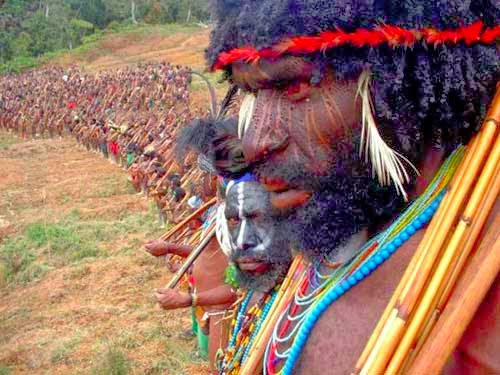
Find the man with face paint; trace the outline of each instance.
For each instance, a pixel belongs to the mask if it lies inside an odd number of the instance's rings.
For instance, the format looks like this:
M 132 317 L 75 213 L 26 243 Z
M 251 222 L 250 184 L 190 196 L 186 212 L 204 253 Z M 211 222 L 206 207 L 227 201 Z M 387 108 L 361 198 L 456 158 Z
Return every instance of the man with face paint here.
M 286 272 L 291 262 L 291 255 L 289 245 L 289 239 L 283 236 L 286 232 L 279 227 L 285 222 L 280 222 L 271 210 L 270 198 L 269 193 L 248 174 L 239 179 L 231 181 L 226 188 L 226 199 L 223 214 L 225 219 L 220 222 L 228 236 L 219 235 L 220 242 L 225 243 L 225 247 L 229 252 L 229 260 L 237 265 L 237 277 L 242 287 L 265 292 L 273 288 Z
M 220 240 L 239 270 L 246 287 L 258 284 L 261 277 L 269 288 L 266 270 L 273 269 L 274 259 L 257 251 L 265 249 L 272 255 L 274 239 L 288 239 L 288 249 L 304 253 L 316 267 L 318 279 L 350 261 L 367 240 L 380 233 L 408 207 L 408 202 L 421 196 L 440 166 L 459 144 L 466 144 L 478 128 L 493 97 L 500 70 L 495 42 L 499 35 L 500 8 L 496 2 L 414 1 L 234 0 L 217 0 L 213 6 L 216 23 L 207 52 L 208 63 L 213 70 L 223 69 L 230 81 L 244 93 L 238 124 L 232 135 L 215 134 L 201 150 L 217 164 L 242 168 L 219 168 L 218 172 L 229 180 L 225 212 L 228 231 L 220 230 Z M 286 353 L 287 343 L 278 344 L 273 370 L 280 370 L 286 357 L 293 354 L 299 358 L 293 373 L 350 373 L 421 239 L 424 231 L 417 231 L 388 260 L 325 311 L 300 352 Z M 491 337 L 498 337 L 498 321 L 487 328 L 489 336 L 468 334 L 476 339 L 460 343 L 458 361 L 461 370 L 500 372 L 498 361 L 492 350 Z M 485 308 L 492 317 L 499 312 L 498 303 L 490 304 Z M 221 139 L 232 139 L 230 151 L 221 151 Z M 246 173 L 252 174 L 253 182 L 237 182 Z M 494 220 L 499 211 L 498 201 L 489 220 Z M 488 303 L 494 299 L 498 289 L 494 285 Z M 293 332 L 293 328 L 280 326 L 287 333 Z M 471 324 L 477 329 L 486 329 L 480 324 Z

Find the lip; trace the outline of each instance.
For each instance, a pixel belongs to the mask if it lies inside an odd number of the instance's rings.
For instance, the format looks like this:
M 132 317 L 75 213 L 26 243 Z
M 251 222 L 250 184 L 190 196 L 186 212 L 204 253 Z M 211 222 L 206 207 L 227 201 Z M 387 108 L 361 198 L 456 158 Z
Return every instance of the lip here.
M 277 178 L 263 177 L 261 182 L 262 184 L 268 191 L 273 192 L 281 191 L 286 190 L 289 188 L 288 183 L 284 180 L 280 178 Z
M 268 270 L 270 266 L 266 263 L 260 261 L 254 258 L 246 257 L 241 257 L 236 260 L 236 262 L 241 271 L 242 271 L 255 274 L 263 273 L 267 271 Z
M 282 210 L 287 210 L 302 206 L 304 204 L 311 198 L 311 193 L 307 191 L 303 190 L 289 190 L 277 193 L 271 193 L 271 203 L 273 207 Z

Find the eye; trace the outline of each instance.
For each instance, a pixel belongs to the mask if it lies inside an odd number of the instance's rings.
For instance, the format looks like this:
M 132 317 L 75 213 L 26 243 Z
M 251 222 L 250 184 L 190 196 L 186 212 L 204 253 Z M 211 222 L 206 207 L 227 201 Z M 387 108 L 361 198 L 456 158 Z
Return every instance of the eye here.
M 288 85 L 284 91 L 285 95 L 288 99 L 297 102 L 309 98 L 311 91 L 311 86 L 308 82 L 299 81 Z
M 234 217 L 229 217 L 228 219 L 227 217 L 227 222 L 230 227 L 234 227 L 238 225 L 240 220 L 238 219 L 240 218 Z

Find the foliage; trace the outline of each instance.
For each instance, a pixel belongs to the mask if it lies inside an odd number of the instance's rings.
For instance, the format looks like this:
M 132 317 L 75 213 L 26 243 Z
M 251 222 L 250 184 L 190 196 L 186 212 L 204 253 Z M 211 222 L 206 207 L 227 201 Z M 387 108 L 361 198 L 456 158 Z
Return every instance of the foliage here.
M 0 74 L 11 72 L 17 72 L 34 66 L 37 61 L 32 59 L 56 51 L 75 48 L 83 44 L 88 36 L 101 35 L 104 30 L 117 32 L 122 29 L 122 25 L 182 23 L 186 23 L 209 20 L 208 0 L 40 0 L 36 1 L 26 0 L 6 0 L 0 7 Z

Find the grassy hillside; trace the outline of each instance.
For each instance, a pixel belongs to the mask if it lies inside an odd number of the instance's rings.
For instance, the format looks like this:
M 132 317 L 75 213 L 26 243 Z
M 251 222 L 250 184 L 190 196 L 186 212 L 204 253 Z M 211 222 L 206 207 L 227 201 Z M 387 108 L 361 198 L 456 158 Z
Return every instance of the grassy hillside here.
M 124 171 L 95 154 L 82 150 L 72 139 L 26 141 L 4 133 L 0 133 L 0 238 L 0 374 L 45 373 L 70 374 L 193 374 L 206 373 L 206 367 L 196 353 L 194 340 L 181 335 L 190 327 L 189 311 L 164 312 L 157 307 L 152 297 L 153 290 L 164 285 L 170 276 L 163 262 L 145 254 L 142 245 L 145 240 L 159 236 L 165 229 L 158 224 L 156 215 L 146 198 L 137 195 L 129 185 Z
M 190 311 L 163 312 L 158 308 L 152 297 L 153 289 L 165 285 L 170 276 L 163 263 L 144 253 L 142 245 L 145 240 L 157 237 L 166 230 L 159 226 L 154 209 L 144 197 L 136 195 L 129 185 L 125 171 L 94 154 L 82 149 L 72 140 L 24 140 L 8 133 L 0 133 L 0 270 L 0 375 L 29 373 L 38 374 L 207 374 L 207 367 L 197 355 L 195 341 L 183 334 L 190 326 Z M 166 61 L 189 66 L 200 71 L 204 70 L 203 52 L 208 42 L 209 30 L 195 26 L 164 25 L 122 28 L 88 38 L 82 46 L 69 51 L 45 56 L 43 63 L 57 63 L 68 67 L 74 64 L 92 73 L 105 69 L 115 69 L 145 61 Z M 204 82 L 194 77 L 191 87 L 193 106 L 206 107 L 208 94 Z M 209 79 L 215 84 L 220 77 L 216 74 L 209 74 Z M 216 84 L 221 95 L 227 84 Z

